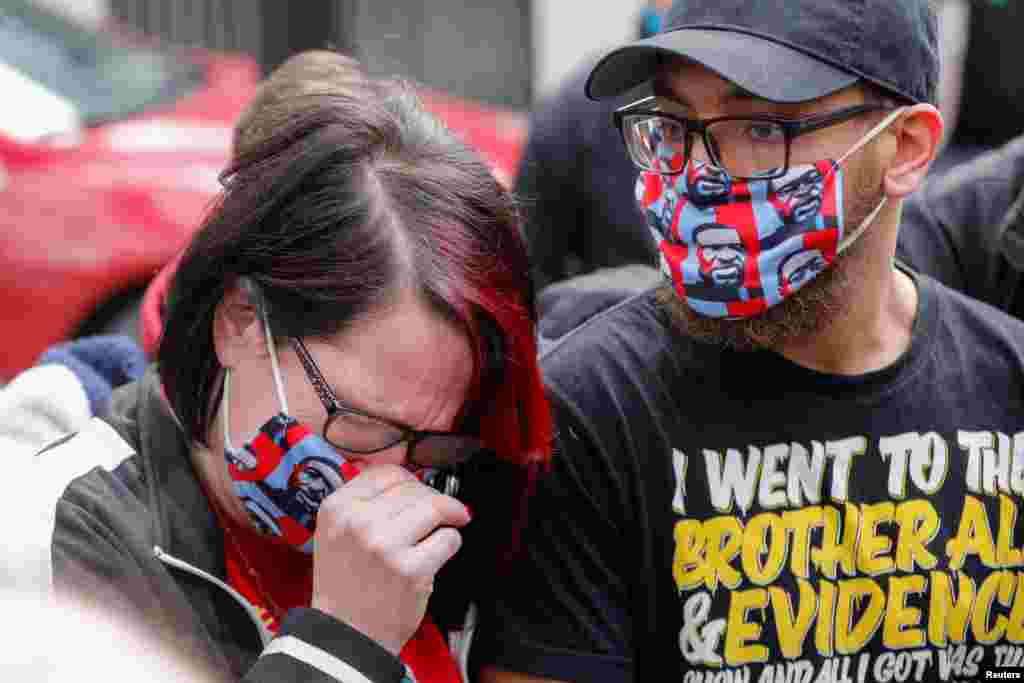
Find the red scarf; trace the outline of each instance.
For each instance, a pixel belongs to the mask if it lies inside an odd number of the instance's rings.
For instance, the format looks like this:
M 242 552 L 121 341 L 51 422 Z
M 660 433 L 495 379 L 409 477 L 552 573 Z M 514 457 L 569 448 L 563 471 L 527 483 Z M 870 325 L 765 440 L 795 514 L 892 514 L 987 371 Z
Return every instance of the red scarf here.
M 225 540 L 225 558 L 229 584 L 255 606 L 264 622 L 272 632 L 277 633 L 280 627 L 279 620 L 289 608 L 310 606 L 312 594 L 312 557 L 278 543 L 270 542 L 252 529 L 238 525 L 226 514 L 217 513 L 225 534 L 235 541 Z M 458 667 L 441 632 L 428 614 L 400 653 L 400 658 L 411 670 L 418 683 L 462 683 Z M 248 571 L 251 566 L 259 574 L 254 576 Z M 272 567 L 272 571 L 260 571 Z

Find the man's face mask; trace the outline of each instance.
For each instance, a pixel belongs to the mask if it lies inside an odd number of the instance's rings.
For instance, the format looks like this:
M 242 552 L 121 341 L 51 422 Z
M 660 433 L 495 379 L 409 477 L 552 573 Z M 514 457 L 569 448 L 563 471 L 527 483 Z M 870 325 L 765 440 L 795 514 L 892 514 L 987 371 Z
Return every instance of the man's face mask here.
M 644 171 L 639 175 L 635 196 L 659 249 L 662 272 L 673 281 L 677 294 L 697 313 L 706 317 L 736 319 L 756 316 L 795 293 L 833 263 L 837 255 L 854 243 L 884 206 L 886 198 L 852 231 L 844 223 L 843 162 L 884 130 L 902 111 L 896 109 L 840 158 L 791 167 L 783 177 L 736 181 L 721 168 L 691 159 L 677 176 Z

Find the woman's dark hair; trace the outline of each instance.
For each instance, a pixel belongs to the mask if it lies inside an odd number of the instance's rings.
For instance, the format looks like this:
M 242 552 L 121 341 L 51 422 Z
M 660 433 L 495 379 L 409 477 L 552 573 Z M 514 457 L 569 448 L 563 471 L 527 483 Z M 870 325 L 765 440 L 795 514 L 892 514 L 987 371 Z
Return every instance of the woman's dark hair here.
M 226 190 L 181 258 L 170 289 L 165 325 L 157 356 L 165 393 L 190 442 L 205 444 L 219 394 L 222 369 L 214 349 L 212 329 L 216 308 L 228 289 L 244 277 L 257 286 L 275 335 L 304 337 L 336 334 L 393 300 L 402 288 L 414 290 L 440 315 L 465 328 L 477 355 L 475 381 L 465 409 L 476 412 L 482 435 L 504 459 L 519 463 L 547 461 L 551 422 L 541 398 L 535 359 L 533 294 L 516 205 L 479 157 L 422 108 L 409 85 L 390 81 L 355 93 L 314 94 L 282 129 L 246 151 L 222 174 Z M 482 371 L 493 348 L 481 332 L 481 321 L 499 332 L 505 370 L 499 386 Z
M 282 129 L 237 151 L 240 155 L 224 174 L 224 194 L 182 256 L 173 278 L 157 360 L 166 395 L 190 442 L 205 443 L 220 395 L 222 370 L 213 343 L 213 317 L 228 288 L 252 282 L 276 336 L 329 336 L 354 324 L 410 288 L 438 313 L 466 331 L 475 352 L 474 382 L 459 418 L 468 418 L 497 458 L 478 459 L 474 482 L 464 482 L 475 514 L 463 551 L 440 572 L 429 609 L 443 629 L 460 623 L 484 562 L 501 574 L 512 568 L 538 473 L 551 461 L 552 424 L 536 358 L 534 301 L 527 257 L 515 203 L 484 161 L 423 109 L 412 90 L 405 84 L 368 82 L 346 92 L 300 95 Z

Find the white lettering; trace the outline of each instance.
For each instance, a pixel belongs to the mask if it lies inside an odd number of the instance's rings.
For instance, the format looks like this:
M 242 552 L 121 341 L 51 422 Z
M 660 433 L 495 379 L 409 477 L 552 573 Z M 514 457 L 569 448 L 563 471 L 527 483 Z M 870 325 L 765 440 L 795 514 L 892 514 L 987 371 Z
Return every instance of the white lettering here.
M 848 500 L 849 480 L 853 457 L 866 453 L 867 445 L 867 438 L 862 436 L 857 436 L 835 441 L 826 442 L 826 454 L 833 459 L 831 498 L 838 502 L 844 502 Z
M 812 441 L 812 456 L 805 447 L 797 443 L 791 443 L 789 457 L 788 486 L 787 493 L 791 505 L 797 508 L 810 504 L 817 504 L 821 502 L 821 495 L 825 466 L 825 455 L 823 443 L 816 441 Z
M 676 479 L 676 485 L 672 505 L 674 512 L 679 515 L 686 515 L 685 500 L 685 480 L 687 465 L 687 458 L 685 454 L 677 449 L 673 449 L 672 457 L 673 463 L 673 467 Z
M 728 448 L 724 462 L 720 453 L 707 449 L 703 451 L 707 472 L 707 478 L 711 496 L 712 505 L 722 513 L 730 512 L 734 503 L 745 515 L 750 509 L 757 489 L 756 484 L 761 465 L 762 457 L 760 450 L 752 446 L 749 449 L 749 457 L 745 458 L 739 450 Z

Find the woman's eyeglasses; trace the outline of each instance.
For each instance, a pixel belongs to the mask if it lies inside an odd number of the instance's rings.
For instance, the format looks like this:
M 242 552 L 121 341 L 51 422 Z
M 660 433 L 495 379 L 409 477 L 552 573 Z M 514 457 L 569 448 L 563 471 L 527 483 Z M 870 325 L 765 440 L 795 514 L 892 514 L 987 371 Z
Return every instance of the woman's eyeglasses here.
M 309 380 L 324 406 L 328 416 L 323 431 L 323 437 L 341 451 L 364 455 L 382 451 L 404 442 L 408 443 L 407 460 L 415 466 L 433 468 L 450 468 L 466 462 L 484 446 L 479 437 L 456 432 L 419 430 L 351 408 L 337 399 L 309 351 L 300 339 L 292 337 L 290 341 L 300 360 Z

